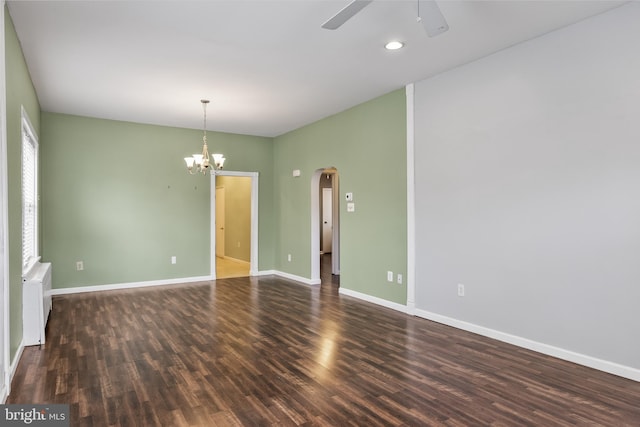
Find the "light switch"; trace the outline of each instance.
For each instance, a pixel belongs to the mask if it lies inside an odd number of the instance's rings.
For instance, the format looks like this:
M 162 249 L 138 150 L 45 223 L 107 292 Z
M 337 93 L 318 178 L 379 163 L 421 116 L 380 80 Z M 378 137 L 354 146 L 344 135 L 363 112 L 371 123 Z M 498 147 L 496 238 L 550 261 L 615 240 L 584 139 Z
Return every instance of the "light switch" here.
M 355 212 L 355 203 L 351 202 L 349 203 L 347 203 L 347 212 Z
M 350 193 L 346 193 L 345 196 L 346 201 L 353 201 L 353 193 L 349 192 Z

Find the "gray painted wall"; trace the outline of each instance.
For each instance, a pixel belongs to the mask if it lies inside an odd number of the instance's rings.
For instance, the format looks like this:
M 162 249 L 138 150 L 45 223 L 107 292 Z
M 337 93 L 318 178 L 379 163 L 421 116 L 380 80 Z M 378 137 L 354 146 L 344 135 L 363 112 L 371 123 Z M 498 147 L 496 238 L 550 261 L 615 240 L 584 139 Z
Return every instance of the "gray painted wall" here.
M 640 322 L 637 311 L 640 300 L 640 76 L 640 4 L 633 3 L 415 84 L 416 250 L 416 308 L 422 310 L 632 368 L 640 369 Z M 457 283 L 466 284 L 466 297 L 457 297 Z

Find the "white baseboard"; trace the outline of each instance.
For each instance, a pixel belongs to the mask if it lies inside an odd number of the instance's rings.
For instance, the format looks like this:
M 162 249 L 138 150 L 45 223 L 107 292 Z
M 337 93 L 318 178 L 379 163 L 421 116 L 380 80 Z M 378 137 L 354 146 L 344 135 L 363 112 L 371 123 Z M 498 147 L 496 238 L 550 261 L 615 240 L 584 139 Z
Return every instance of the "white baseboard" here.
M 10 393 L 10 387 L 25 347 L 24 345 L 24 341 L 21 341 L 19 345 L 14 358 L 10 366 L 7 382 L 0 391 L 0 403 L 4 404 Z
M 8 393 L 9 391 L 10 393 L 10 385 L 13 379 L 24 350 L 25 348 L 24 342 L 25 341 L 21 340 L 13 360 L 10 367 L 9 384 L 6 385 Z
M 427 311 L 407 306 L 341 287 L 339 293 L 392 309 L 404 313 L 413 315 L 484 336 L 564 360 L 640 382 L 640 369 L 633 368 L 571 351 L 506 333 Z M 156 286 L 193 283 L 212 280 L 211 276 L 196 277 L 138 282 L 68 288 L 52 289 L 51 294 L 56 295 Z M 319 279 L 315 280 L 276 270 L 253 271 L 252 276 L 258 276 L 275 275 L 307 285 L 317 285 L 321 283 Z M 25 346 L 21 342 L 11 367 L 9 382 L 12 379 Z M 0 398 L 4 397 L 5 390 L 0 390 Z
M 10 371 L 10 376 L 9 381 L 11 382 L 15 374 L 18 365 L 25 347 L 23 341 L 21 341 L 19 345 L 14 358 L 11 364 Z
M 224 255 L 223 259 L 238 263 L 245 265 L 249 265 L 250 263 L 250 262 L 236 258 Z
M 274 274 L 281 277 L 291 280 L 297 281 L 307 285 L 317 285 L 321 284 L 321 280 L 320 279 L 314 280 L 300 276 L 276 270 Z
M 79 293 L 100 291 L 117 290 L 155 286 L 182 284 L 207 281 L 213 280 L 211 276 L 202 276 L 198 277 L 180 278 L 139 282 L 135 282 L 101 285 L 76 287 L 52 289 L 50 293 L 53 295 L 59 295 Z
M 470 323 L 423 310 L 415 309 L 413 313 L 417 316 L 463 330 L 511 344 L 547 355 L 629 379 L 640 382 L 640 369 L 633 368 L 579 353 L 513 335 L 488 328 Z
M 307 278 L 276 270 L 262 270 L 264 271 L 259 271 L 254 275 L 257 276 L 276 275 L 287 279 L 295 281 L 300 282 L 307 285 L 317 285 L 321 284 L 321 279 L 314 280 Z
M 622 377 L 640 382 L 640 369 L 634 368 L 553 346 L 495 330 L 467 322 L 399 304 L 344 288 L 340 288 L 338 293 L 350 296 L 408 314 L 420 317 L 480 335 L 491 338 L 540 353 Z
M 8 371 L 2 374 L 7 376 L 4 379 L 6 382 L 0 390 L 0 404 L 5 404 L 10 392 L 11 379 L 11 375 Z
M 276 274 L 276 270 L 262 270 L 258 271 L 255 271 L 253 275 L 256 276 L 265 276 L 274 275 Z
M 405 313 L 408 313 L 407 307 L 404 305 L 386 300 L 376 297 L 340 287 L 339 289 L 339 293 L 342 294 L 360 299 L 369 302 L 389 308 L 398 311 Z

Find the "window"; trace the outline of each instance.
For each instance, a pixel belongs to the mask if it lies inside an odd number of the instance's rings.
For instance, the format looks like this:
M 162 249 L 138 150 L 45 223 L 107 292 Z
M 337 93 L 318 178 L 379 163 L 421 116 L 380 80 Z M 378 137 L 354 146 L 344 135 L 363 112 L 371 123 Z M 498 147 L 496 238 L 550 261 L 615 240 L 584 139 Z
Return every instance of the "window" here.
M 27 271 L 38 259 L 38 212 L 37 179 L 38 153 L 38 144 L 35 134 L 25 111 L 23 109 L 22 120 L 22 198 L 23 202 L 22 209 L 22 253 L 23 271 Z

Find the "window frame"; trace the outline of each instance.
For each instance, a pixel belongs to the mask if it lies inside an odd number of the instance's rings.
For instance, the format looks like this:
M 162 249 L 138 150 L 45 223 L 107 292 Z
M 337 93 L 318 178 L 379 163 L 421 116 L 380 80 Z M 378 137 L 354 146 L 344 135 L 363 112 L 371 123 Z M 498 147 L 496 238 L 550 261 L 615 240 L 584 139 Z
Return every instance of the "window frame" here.
M 37 135 L 25 109 L 22 106 L 21 113 L 21 192 L 22 226 L 21 232 L 22 254 L 22 266 L 23 276 L 26 276 L 36 263 L 40 260 L 39 247 L 39 187 L 38 183 L 39 179 L 38 169 L 39 165 L 39 147 Z M 31 253 L 25 258 L 25 248 L 26 220 L 25 179 L 25 143 L 33 147 L 33 162 L 32 166 L 33 176 L 33 198 L 32 202 L 34 211 L 33 216 L 32 243 Z

